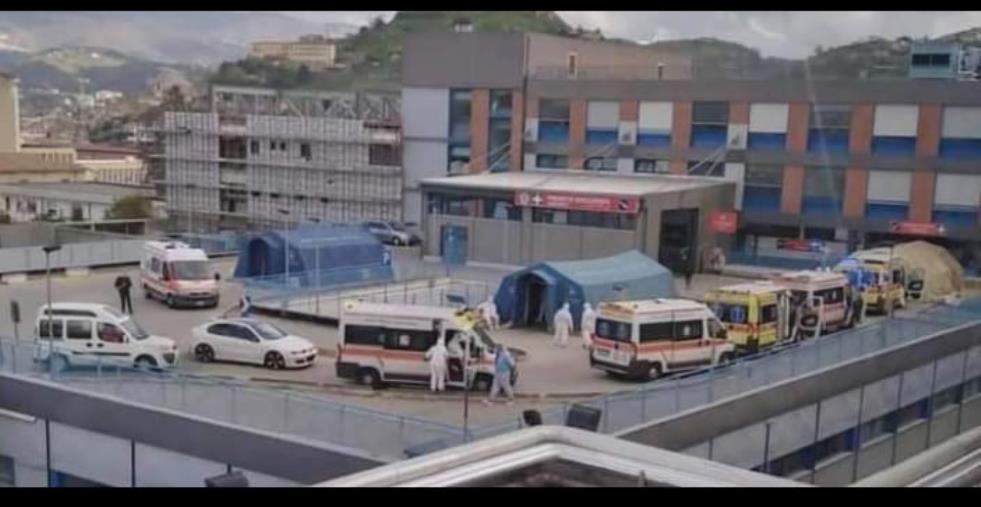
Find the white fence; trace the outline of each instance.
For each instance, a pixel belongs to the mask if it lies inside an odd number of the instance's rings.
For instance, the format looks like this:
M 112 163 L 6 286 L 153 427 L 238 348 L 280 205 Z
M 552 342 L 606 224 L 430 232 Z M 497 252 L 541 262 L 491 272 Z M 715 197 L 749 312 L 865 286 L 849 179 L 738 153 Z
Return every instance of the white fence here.
M 59 251 L 52 253 L 50 259 L 52 269 L 101 266 L 139 262 L 143 250 L 144 240 L 121 240 L 64 244 Z M 45 254 L 39 246 L 31 247 L 9 248 L 0 249 L 0 274 L 9 273 L 22 273 L 34 271 L 43 271 L 45 267 Z

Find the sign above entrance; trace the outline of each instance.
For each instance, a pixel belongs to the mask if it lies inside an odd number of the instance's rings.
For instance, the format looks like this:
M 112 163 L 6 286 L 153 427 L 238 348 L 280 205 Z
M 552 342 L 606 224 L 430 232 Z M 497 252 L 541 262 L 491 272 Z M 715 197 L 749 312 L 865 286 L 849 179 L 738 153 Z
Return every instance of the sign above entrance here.
M 786 250 L 802 252 L 824 252 L 826 248 L 825 242 L 821 240 L 793 239 L 787 239 L 781 238 L 777 240 L 777 248 L 781 250 Z
M 709 215 L 709 223 L 710 229 L 714 232 L 722 234 L 736 234 L 738 223 L 738 214 L 734 211 L 712 210 Z
M 515 204 L 519 206 L 582 211 L 633 214 L 638 213 L 640 206 L 639 198 L 627 198 L 565 194 L 538 192 L 517 192 L 515 196 Z
M 890 225 L 890 232 L 897 234 L 920 236 L 941 236 L 945 233 L 942 224 L 934 223 L 926 223 L 902 221 L 893 221 Z

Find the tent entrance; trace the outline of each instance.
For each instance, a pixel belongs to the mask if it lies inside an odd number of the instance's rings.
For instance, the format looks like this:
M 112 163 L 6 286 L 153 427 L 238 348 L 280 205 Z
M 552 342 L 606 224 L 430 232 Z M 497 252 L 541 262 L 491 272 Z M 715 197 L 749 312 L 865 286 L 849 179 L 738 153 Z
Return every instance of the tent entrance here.
M 523 320 L 526 326 L 543 328 L 547 327 L 546 308 L 545 301 L 548 285 L 546 281 L 535 275 L 530 274 L 526 276 L 525 291 L 525 314 Z

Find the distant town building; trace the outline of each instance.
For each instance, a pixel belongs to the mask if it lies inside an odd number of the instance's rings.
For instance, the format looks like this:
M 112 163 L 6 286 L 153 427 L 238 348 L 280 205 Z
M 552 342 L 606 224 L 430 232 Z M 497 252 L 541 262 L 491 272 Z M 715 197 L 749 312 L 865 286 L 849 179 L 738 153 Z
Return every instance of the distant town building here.
M 152 190 L 138 187 L 92 183 L 16 183 L 14 184 L 0 184 L 0 213 L 9 216 L 12 223 L 28 222 L 40 220 L 65 221 L 96 221 L 106 219 L 106 213 L 118 199 L 131 196 L 152 197 Z
M 971 47 L 956 43 L 915 42 L 911 45 L 910 54 L 909 77 L 916 79 L 946 79 L 977 80 L 981 71 L 981 47 Z
M 257 41 L 252 44 L 251 56 L 258 58 L 276 61 L 282 61 L 305 65 L 312 71 L 318 71 L 335 66 L 336 52 L 336 45 L 332 40 L 320 35 L 306 35 L 301 37 L 296 41 Z
M 401 142 L 398 96 L 331 92 L 287 91 L 250 87 L 214 86 L 210 112 L 166 112 L 160 130 L 162 151 L 153 157 L 164 162 L 167 214 L 175 220 L 178 228 L 198 231 L 255 227 L 275 227 L 307 221 L 400 220 L 402 191 Z

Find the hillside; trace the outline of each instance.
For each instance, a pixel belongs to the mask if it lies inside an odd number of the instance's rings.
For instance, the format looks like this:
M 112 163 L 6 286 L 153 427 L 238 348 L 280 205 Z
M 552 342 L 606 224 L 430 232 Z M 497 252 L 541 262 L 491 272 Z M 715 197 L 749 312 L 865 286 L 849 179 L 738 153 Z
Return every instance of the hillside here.
M 176 71 L 191 79 L 200 78 L 205 69 L 182 65 L 171 65 L 130 56 L 115 50 L 88 46 L 51 48 L 35 52 L 0 51 L 0 70 L 18 76 L 23 89 L 43 88 L 74 92 L 78 89 L 80 77 L 88 80 L 87 89 L 92 90 L 108 89 L 127 93 L 140 93 L 145 91 L 149 82 L 161 72 Z

